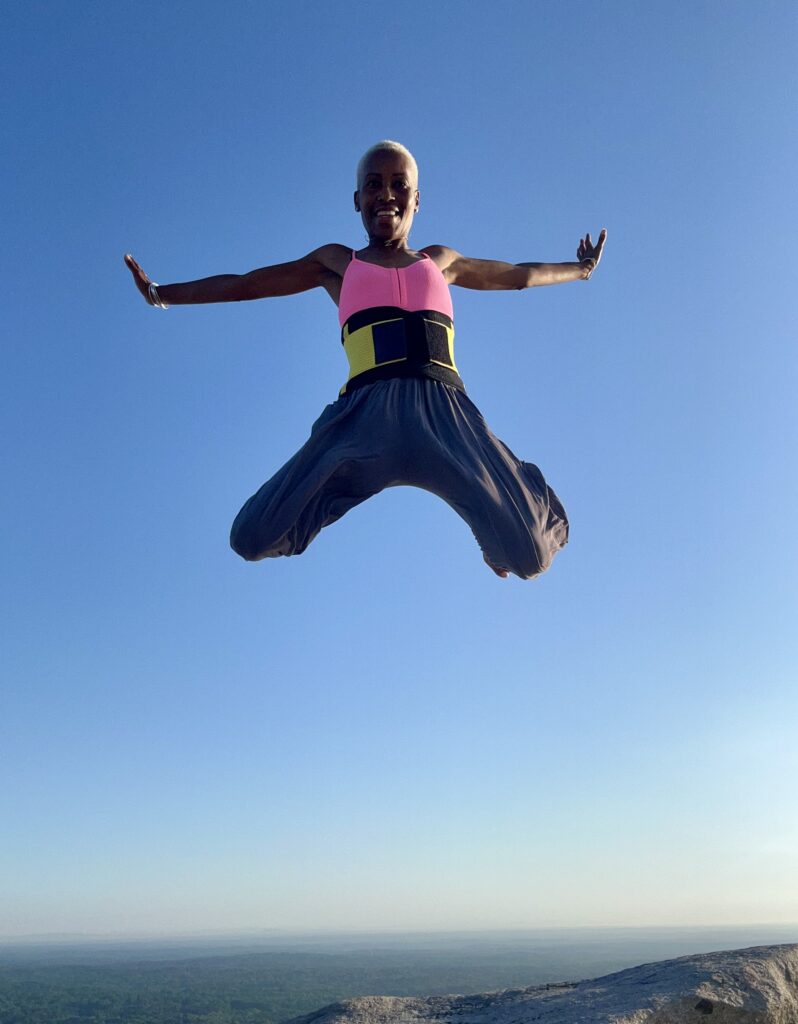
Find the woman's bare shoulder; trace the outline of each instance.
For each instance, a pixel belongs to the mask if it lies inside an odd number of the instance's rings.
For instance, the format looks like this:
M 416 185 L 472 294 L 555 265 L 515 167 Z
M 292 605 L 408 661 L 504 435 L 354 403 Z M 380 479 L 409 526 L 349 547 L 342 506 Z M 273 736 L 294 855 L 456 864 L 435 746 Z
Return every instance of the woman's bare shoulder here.
M 437 244 L 425 246 L 419 251 L 428 255 L 442 272 L 448 269 L 451 265 L 460 255 L 457 251 L 447 246 Z
M 336 243 L 323 245 L 309 253 L 306 259 L 315 261 L 332 273 L 342 277 L 351 258 L 352 248 Z

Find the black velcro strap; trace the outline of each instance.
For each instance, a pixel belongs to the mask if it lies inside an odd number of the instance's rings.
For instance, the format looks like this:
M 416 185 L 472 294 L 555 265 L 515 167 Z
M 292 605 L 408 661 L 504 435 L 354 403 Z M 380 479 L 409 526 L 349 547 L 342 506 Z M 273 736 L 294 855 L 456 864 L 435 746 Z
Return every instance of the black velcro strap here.
M 349 394 L 355 390 L 378 381 L 399 378 L 416 378 L 423 377 L 437 380 L 454 387 L 465 393 L 465 385 L 457 372 L 447 367 L 438 365 L 434 363 L 428 363 L 421 366 L 414 366 L 407 362 L 402 362 L 379 366 L 361 373 L 350 379 L 342 390 L 342 394 Z

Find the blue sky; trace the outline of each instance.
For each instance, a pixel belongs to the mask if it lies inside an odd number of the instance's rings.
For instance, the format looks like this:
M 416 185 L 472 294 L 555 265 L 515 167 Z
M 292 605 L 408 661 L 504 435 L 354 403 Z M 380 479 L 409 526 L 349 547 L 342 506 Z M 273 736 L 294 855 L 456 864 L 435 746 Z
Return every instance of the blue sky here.
M 4 4 L 3 79 L 6 336 L 3 359 L 4 675 L 0 721 L 0 918 L 3 934 L 177 932 L 250 928 L 447 928 L 798 922 L 796 619 L 796 358 L 791 246 L 795 233 L 796 7 L 766 3 L 451 3 L 368 4 L 172 3 L 148 11 L 116 3 Z M 137 297 L 121 259 L 127 250 L 161 283 L 290 260 L 327 241 L 361 246 L 363 230 L 351 204 L 355 163 L 366 147 L 384 136 L 402 140 L 418 157 L 422 202 L 412 241 L 510 261 L 571 260 L 580 235 L 609 228 L 605 259 L 591 282 L 513 294 L 456 292 L 457 360 L 468 389 L 499 437 L 545 472 L 569 511 L 572 543 L 540 581 L 497 580 L 486 569 L 467 527 L 439 500 L 408 488 L 382 493 L 324 532 L 302 557 L 247 565 L 228 551 L 227 530 L 241 503 L 297 449 L 346 376 L 334 308 L 322 292 L 257 303 L 152 311 Z

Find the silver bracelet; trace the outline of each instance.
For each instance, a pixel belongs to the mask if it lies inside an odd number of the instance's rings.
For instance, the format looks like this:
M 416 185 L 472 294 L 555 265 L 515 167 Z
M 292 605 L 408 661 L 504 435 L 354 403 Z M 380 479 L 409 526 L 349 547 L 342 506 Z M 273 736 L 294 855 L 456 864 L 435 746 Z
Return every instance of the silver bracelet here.
M 150 282 L 148 290 L 148 294 L 152 305 L 156 306 L 162 309 L 169 309 L 169 304 L 162 300 L 157 290 L 158 286 L 156 282 Z

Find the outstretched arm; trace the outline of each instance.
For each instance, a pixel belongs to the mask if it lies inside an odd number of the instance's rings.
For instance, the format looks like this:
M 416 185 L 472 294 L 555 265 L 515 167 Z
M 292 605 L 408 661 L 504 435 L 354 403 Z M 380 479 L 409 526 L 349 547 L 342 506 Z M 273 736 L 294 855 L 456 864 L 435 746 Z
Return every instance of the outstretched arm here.
M 425 250 L 440 268 L 449 284 L 480 290 L 502 290 L 521 289 L 588 279 L 599 263 L 607 234 L 603 229 L 596 244 L 592 243 L 589 232 L 580 242 L 577 251 L 577 262 L 553 263 L 530 263 L 512 264 L 499 261 L 482 260 L 466 257 L 451 249 L 441 246 L 431 246 Z
M 157 296 L 164 304 L 173 305 L 239 301 L 294 294 L 320 286 L 331 287 L 331 278 L 339 277 L 349 253 L 343 246 L 326 245 L 295 261 L 260 268 L 242 275 L 229 274 L 214 276 L 194 281 L 157 286 Z M 150 279 L 130 254 L 126 254 L 125 261 L 141 294 L 150 305 L 154 304 Z

